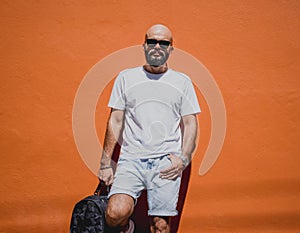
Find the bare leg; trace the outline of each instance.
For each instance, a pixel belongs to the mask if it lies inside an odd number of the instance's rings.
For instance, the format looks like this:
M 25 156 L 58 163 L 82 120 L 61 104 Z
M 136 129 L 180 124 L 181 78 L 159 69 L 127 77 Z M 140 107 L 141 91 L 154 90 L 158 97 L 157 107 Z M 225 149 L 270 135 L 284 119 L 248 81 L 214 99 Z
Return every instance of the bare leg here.
M 127 225 L 129 217 L 132 215 L 134 208 L 134 199 L 130 196 L 126 194 L 114 194 L 109 198 L 108 205 L 106 213 L 106 221 L 109 227 L 122 227 Z
M 156 216 L 151 218 L 151 222 L 150 229 L 151 233 L 170 233 L 170 217 L 160 217 Z

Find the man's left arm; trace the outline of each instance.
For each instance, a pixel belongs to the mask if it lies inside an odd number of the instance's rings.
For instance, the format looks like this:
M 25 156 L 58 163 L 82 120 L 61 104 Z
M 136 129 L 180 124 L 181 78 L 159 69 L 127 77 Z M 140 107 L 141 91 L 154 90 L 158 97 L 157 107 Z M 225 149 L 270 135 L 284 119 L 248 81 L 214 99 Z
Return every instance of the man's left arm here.
M 183 129 L 183 137 L 182 156 L 182 160 L 186 160 L 188 160 L 186 162 L 184 161 L 185 165 L 185 168 L 189 164 L 192 158 L 192 154 L 194 151 L 196 146 L 197 130 L 198 128 L 197 119 L 196 115 L 192 114 L 194 115 L 190 115 L 184 116 L 182 117 Z
M 161 178 L 166 179 L 174 179 L 180 175 L 183 170 L 187 167 L 190 162 L 192 158 L 192 154 L 194 151 L 196 146 L 197 130 L 198 128 L 197 119 L 196 115 L 192 114 L 191 115 L 187 115 L 182 117 L 183 131 L 182 155 L 180 156 L 179 157 L 171 154 L 169 157 L 171 159 L 172 165 L 172 166 L 166 169 L 161 171 L 160 176 Z

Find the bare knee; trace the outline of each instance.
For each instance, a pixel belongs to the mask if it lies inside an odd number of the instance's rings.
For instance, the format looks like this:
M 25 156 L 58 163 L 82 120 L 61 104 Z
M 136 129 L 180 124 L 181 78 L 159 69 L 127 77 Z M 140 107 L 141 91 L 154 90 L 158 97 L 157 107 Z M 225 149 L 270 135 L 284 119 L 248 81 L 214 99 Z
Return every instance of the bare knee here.
M 106 214 L 106 221 L 109 226 L 114 227 L 119 226 L 123 226 L 127 224 L 128 220 L 132 213 L 133 212 L 134 204 L 133 198 L 125 194 L 116 194 L 112 196 L 111 196 L 109 200 L 107 209 Z
M 151 228 L 151 233 L 168 233 L 170 232 L 169 217 L 152 217 Z

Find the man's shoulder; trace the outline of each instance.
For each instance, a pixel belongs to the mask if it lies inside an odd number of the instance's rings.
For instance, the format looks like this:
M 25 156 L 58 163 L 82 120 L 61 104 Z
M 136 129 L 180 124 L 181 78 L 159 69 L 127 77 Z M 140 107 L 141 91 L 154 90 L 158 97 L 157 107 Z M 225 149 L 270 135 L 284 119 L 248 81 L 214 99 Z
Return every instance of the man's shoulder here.
M 185 81 L 190 82 L 191 80 L 191 78 L 186 74 L 182 72 L 171 69 L 170 68 L 170 73 L 172 76 L 176 76 L 178 79 L 182 79 L 180 80 L 187 82 Z
M 121 75 L 126 75 L 136 73 L 141 72 L 142 68 L 141 66 L 136 66 L 138 67 L 129 68 L 125 69 L 120 72 Z

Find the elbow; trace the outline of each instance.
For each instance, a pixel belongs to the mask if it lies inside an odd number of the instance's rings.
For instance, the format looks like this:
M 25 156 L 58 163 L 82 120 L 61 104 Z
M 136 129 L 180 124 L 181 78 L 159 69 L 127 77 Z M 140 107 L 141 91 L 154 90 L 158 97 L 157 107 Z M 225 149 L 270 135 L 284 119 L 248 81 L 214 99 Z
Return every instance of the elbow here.
M 108 123 L 112 128 L 122 128 L 123 124 L 123 120 L 112 118 L 111 118 Z

